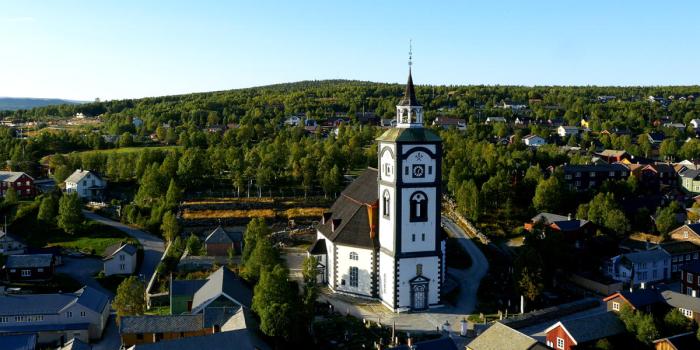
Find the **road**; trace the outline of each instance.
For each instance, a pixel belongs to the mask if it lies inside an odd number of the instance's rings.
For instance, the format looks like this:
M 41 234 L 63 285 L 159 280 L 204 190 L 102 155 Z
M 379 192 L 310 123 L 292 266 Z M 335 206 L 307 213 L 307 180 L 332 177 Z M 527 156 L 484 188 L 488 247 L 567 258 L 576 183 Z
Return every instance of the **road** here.
M 101 259 L 91 257 L 77 258 L 64 256 L 62 260 L 63 264 L 56 268 L 56 272 L 68 275 L 83 285 L 86 285 L 97 289 L 103 292 L 113 298 L 113 293 L 103 288 L 94 278 L 103 268 L 103 263 Z
M 395 324 L 397 329 L 404 331 L 434 332 L 446 322 L 450 323 L 454 340 L 457 342 L 458 348 L 463 348 L 470 339 L 458 337 L 460 322 L 475 310 L 478 288 L 481 280 L 488 270 L 489 265 L 485 256 L 462 229 L 448 218 L 443 217 L 442 222 L 444 226 L 458 241 L 472 258 L 472 265 L 467 269 L 463 270 L 449 269 L 448 273 L 456 278 L 461 283 L 457 305 L 453 306 L 447 305 L 422 312 L 397 314 L 392 312 L 376 301 L 366 301 L 341 295 L 325 293 L 318 300 L 331 302 L 338 312 L 350 314 L 356 317 L 380 322 L 385 325 Z
M 164 252 L 165 246 L 164 241 L 160 238 L 149 233 L 142 231 L 121 223 L 101 216 L 89 211 L 83 210 L 85 217 L 90 220 L 96 221 L 109 226 L 113 227 L 122 231 L 128 235 L 138 240 L 142 245 L 144 252 L 143 261 L 139 271 L 139 275 L 143 276 L 145 281 L 148 282 L 153 274 Z

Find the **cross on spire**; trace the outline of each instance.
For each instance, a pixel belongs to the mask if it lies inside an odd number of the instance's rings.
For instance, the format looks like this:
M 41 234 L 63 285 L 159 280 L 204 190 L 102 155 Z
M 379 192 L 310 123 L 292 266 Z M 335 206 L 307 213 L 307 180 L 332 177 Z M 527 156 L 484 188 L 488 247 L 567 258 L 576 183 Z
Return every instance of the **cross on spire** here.
M 411 69 L 412 63 L 412 39 L 409 39 L 409 61 L 408 59 L 409 70 Z

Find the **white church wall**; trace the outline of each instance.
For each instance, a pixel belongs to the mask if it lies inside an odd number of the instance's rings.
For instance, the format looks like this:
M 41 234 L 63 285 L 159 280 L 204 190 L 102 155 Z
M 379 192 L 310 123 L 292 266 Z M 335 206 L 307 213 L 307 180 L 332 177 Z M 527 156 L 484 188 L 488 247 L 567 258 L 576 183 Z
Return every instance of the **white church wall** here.
M 411 293 L 409 281 L 416 276 L 416 266 L 422 263 L 422 276 L 426 277 L 430 279 L 428 297 L 428 302 L 430 305 L 439 303 L 439 298 L 438 279 L 440 274 L 439 267 L 439 261 L 438 257 L 422 257 L 418 258 L 403 258 L 399 260 L 399 276 L 398 280 L 399 298 L 399 307 L 411 307 Z
M 328 284 L 330 288 L 335 288 L 334 283 L 333 285 L 334 279 L 334 275 L 335 269 L 334 262 L 335 246 L 332 241 L 331 241 L 326 237 L 319 231 L 317 231 L 317 239 L 323 239 L 325 240 L 327 256 L 327 267 L 328 273 L 327 277 Z
M 428 187 L 424 188 L 402 188 L 402 202 L 401 209 L 402 213 L 401 232 L 401 252 L 435 251 L 435 228 L 437 208 L 436 191 L 434 187 Z M 423 222 L 410 222 L 410 196 L 417 191 L 425 193 L 428 199 L 427 221 Z
M 394 280 L 394 258 L 386 253 L 380 252 L 379 257 L 379 274 L 378 278 L 380 299 L 386 303 L 389 307 L 393 308 L 395 291 L 394 288 L 395 285 Z
M 379 173 L 381 180 L 391 182 L 395 182 L 396 174 L 396 153 L 395 144 L 389 143 L 381 143 L 379 147 L 380 160 L 380 164 Z
M 379 219 L 379 242 L 381 246 L 391 251 L 394 251 L 395 227 L 393 224 L 396 213 L 394 203 L 396 199 L 396 192 L 394 188 L 389 186 L 379 185 L 379 214 L 378 212 Z M 383 196 L 386 189 L 389 193 L 390 197 L 389 216 L 387 217 L 383 216 L 384 210 L 384 203 Z
M 363 295 L 371 297 L 372 292 L 371 287 L 374 259 L 374 254 L 373 250 L 347 246 L 337 245 L 337 269 L 336 290 Z M 357 286 L 351 286 L 350 271 L 350 267 L 358 267 L 358 281 Z M 357 260 L 350 259 L 350 253 L 353 252 L 357 254 Z

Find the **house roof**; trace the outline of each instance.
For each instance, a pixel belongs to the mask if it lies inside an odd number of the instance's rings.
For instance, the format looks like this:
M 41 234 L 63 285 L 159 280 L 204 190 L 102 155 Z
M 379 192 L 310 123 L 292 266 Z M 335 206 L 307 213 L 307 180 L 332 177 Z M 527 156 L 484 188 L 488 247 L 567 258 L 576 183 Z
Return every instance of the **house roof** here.
M 696 332 L 688 332 L 652 341 L 654 344 L 661 343 L 667 343 L 673 346 L 673 349 L 678 350 L 693 350 L 700 349 L 700 340 L 697 339 Z
M 244 312 L 242 307 L 212 307 L 204 309 L 203 316 L 203 324 L 205 328 L 209 328 L 215 326 L 215 325 L 222 326 L 234 317 L 241 318 L 236 315 Z M 241 321 L 245 327 L 245 318 L 241 319 L 243 320 L 238 320 L 239 324 Z M 239 325 L 238 329 L 239 328 L 246 328 Z
M 687 169 L 689 170 L 682 171 L 679 175 L 682 177 L 692 179 L 697 179 L 700 174 L 700 170 Z
M 0 344 L 2 344 L 2 349 L 7 350 L 34 350 L 36 346 L 37 342 L 37 334 L 19 334 L 17 335 L 0 335 Z
M 327 248 L 325 243 L 325 239 L 317 239 L 314 243 L 309 249 L 308 252 L 312 255 L 320 255 L 327 254 Z
M 670 254 L 662 249 L 651 249 L 649 250 L 641 251 L 623 254 L 622 253 L 622 257 L 634 263 L 644 263 L 653 262 L 661 260 L 670 258 L 671 256 Z
M 648 133 L 648 137 L 655 142 L 661 142 L 665 139 L 665 135 L 662 133 L 654 132 L 650 132 L 652 133 Z
M 578 165 L 574 165 L 568 164 L 563 166 L 563 170 L 566 172 L 589 172 L 593 171 L 598 172 L 621 171 L 628 171 L 628 168 L 621 164 L 616 163 L 612 164 L 608 164 L 602 163 L 604 164 L 582 165 L 584 164 Z
M 0 295 L 0 315 L 5 315 L 56 314 L 68 307 L 76 303 L 81 305 L 98 313 L 101 313 L 109 302 L 108 296 L 97 290 L 89 286 L 85 286 L 76 292 L 72 293 L 40 294 L 22 294 Z
M 58 350 L 91 350 L 92 346 L 88 344 L 84 343 L 84 342 L 77 338 L 72 338 L 61 347 L 58 348 Z
M 79 182 L 85 177 L 89 174 L 92 173 L 92 175 L 99 179 L 101 179 L 101 177 L 94 172 L 92 172 L 89 170 L 77 169 L 64 181 L 67 183 L 77 183 Z
M 123 316 L 120 321 L 120 334 L 143 333 L 187 332 L 192 332 L 200 330 L 204 328 L 204 316 L 201 314 L 183 314 L 181 315 L 168 315 L 156 316 L 152 315 L 136 316 Z
M 205 243 L 213 244 L 217 244 L 221 243 L 230 244 L 234 242 L 241 242 L 243 238 L 243 233 L 239 231 L 231 232 L 224 230 L 222 226 L 218 225 L 206 238 Z
M 105 258 L 105 260 L 111 259 L 114 255 L 121 251 L 133 256 L 133 255 L 137 253 L 137 249 L 135 245 L 121 242 L 107 247 L 103 255 Z
M 672 307 L 688 309 L 696 312 L 700 312 L 700 298 L 698 298 L 676 292 L 667 290 L 660 293 L 665 302 Z
M 33 180 L 33 178 L 25 173 L 23 172 L 2 171 L 0 171 L 0 181 L 5 182 L 12 182 L 16 181 L 25 174 L 28 177 Z
M 624 324 L 618 318 L 613 312 L 606 312 L 605 313 L 593 315 L 571 320 L 559 321 L 545 330 L 545 334 L 561 326 L 577 345 L 591 341 L 600 339 L 619 334 L 626 331 Z
M 540 222 L 540 220 L 543 224 L 548 225 L 558 221 L 565 221 L 570 219 L 568 218 L 570 217 L 557 214 L 543 212 L 538 214 L 530 220 L 534 223 Z
M 452 338 L 448 337 L 443 337 L 441 338 L 412 343 L 412 348 L 405 344 L 403 344 L 397 347 L 390 348 L 387 350 L 458 350 L 457 346 Z
M 659 291 L 655 289 L 639 289 L 632 292 L 628 291 L 621 291 L 613 294 L 603 299 L 606 302 L 615 298 L 620 297 L 624 299 L 632 305 L 636 309 L 638 309 L 664 301 Z
M 207 282 L 194 293 L 192 304 L 192 313 L 196 313 L 200 311 L 212 301 L 224 295 L 233 300 L 236 304 L 250 308 L 252 301 L 252 292 L 249 286 L 243 282 L 241 278 L 225 267 L 220 267 L 217 271 L 213 273 L 207 278 Z
M 193 296 L 208 280 L 172 280 L 170 290 L 171 295 L 182 296 Z
M 503 324 L 499 322 L 496 322 L 468 344 L 466 348 L 473 350 L 527 350 L 532 349 L 539 343 L 535 339 Z
M 34 268 L 47 267 L 51 266 L 53 259 L 53 254 L 20 254 L 18 255 L 12 255 L 8 256 L 5 265 L 6 268 Z
M 667 252 L 672 255 L 684 254 L 696 252 L 700 251 L 700 247 L 694 243 L 690 241 L 671 241 L 665 242 L 660 244 L 661 248 Z
M 377 240 L 370 237 L 370 225 L 368 211 L 368 206 L 376 205 L 378 200 L 377 187 L 377 179 L 378 175 L 376 169 L 368 168 L 344 190 L 329 210 L 330 214 L 330 218 L 317 225 L 317 229 L 328 239 L 333 242 L 338 243 L 371 249 L 377 245 Z
M 265 350 L 271 348 L 254 336 L 253 332 L 247 329 L 236 330 L 216 333 L 209 335 L 182 338 L 171 340 L 165 340 L 154 343 L 146 344 L 136 344 L 127 350 L 200 350 L 204 349 L 209 350 L 228 350 L 234 347 L 238 350 Z
M 599 155 L 607 157 L 620 157 L 628 153 L 624 150 L 615 150 L 605 149 L 605 150 L 599 153 Z

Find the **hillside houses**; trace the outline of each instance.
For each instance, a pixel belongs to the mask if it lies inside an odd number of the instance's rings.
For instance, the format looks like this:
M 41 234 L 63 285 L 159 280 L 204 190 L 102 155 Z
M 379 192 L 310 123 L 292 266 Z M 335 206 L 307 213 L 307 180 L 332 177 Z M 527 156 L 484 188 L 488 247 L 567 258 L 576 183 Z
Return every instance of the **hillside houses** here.
M 78 197 L 83 199 L 92 201 L 95 200 L 99 200 L 103 197 L 107 184 L 103 178 L 97 174 L 89 170 L 77 169 L 65 180 L 65 191 L 68 193 L 77 193 Z

